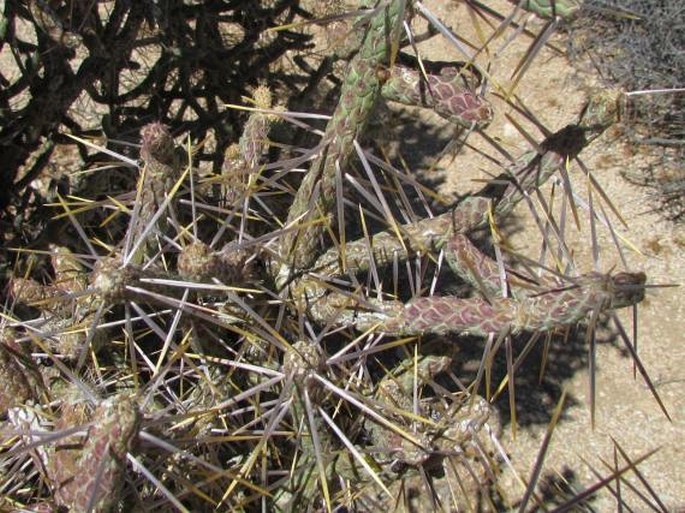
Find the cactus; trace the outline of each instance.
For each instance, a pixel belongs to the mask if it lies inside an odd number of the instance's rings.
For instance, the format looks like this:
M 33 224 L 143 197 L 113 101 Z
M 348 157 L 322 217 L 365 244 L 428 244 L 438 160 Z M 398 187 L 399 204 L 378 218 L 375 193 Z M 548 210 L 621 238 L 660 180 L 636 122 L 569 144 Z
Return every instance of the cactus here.
M 481 252 L 471 240 L 476 231 L 503 223 L 519 203 L 524 203 L 555 175 L 568 181 L 567 164 L 617 119 L 621 93 L 607 92 L 592 98 L 576 122 L 548 136 L 479 192 L 462 199 L 445 213 L 400 218 L 393 206 L 402 203 L 403 191 L 389 181 L 381 184 L 360 146 L 374 108 L 382 100 L 429 108 L 464 130 L 485 131 L 495 112 L 483 89 L 485 73 L 474 64 L 417 62 L 399 53 L 404 22 L 414 18 L 419 3 L 407 0 L 363 1 L 355 13 L 358 46 L 346 66 L 338 101 L 317 147 L 270 160 L 270 130 L 297 119 L 263 86 L 257 88 L 242 135 L 225 151 L 217 175 L 196 170 L 192 152 L 178 147 L 169 128 L 156 121 L 142 126 L 139 175 L 135 193 L 104 199 L 98 205 L 116 213 L 121 230 L 86 225 L 63 203 L 81 241 L 52 248 L 51 278 L 13 277 L 9 291 L 15 308 L 7 308 L 0 352 L 0 411 L 9 413 L 1 437 L 0 467 L 8 471 L 26 466 L 25 479 L 35 494 L 9 480 L 0 481 L 14 507 L 35 511 L 44 508 L 105 512 L 147 506 L 184 511 L 320 510 L 341 507 L 369 511 L 392 506 L 403 493 L 406 509 L 475 509 L 496 488 L 500 423 L 494 406 L 472 385 L 454 387 L 453 351 L 466 335 L 504 339 L 526 333 L 563 333 L 610 310 L 638 304 L 644 297 L 647 277 L 641 272 L 555 272 L 510 255 L 506 265 Z M 472 286 L 471 296 L 443 291 L 440 277 L 435 294 L 416 282 L 414 293 L 384 289 L 380 274 L 426 256 L 438 261 L 443 255 L 454 277 Z M 343 182 L 359 159 L 374 190 L 353 206 L 363 225 L 358 239 L 347 222 Z M 574 2 L 524 2 L 523 7 L 544 16 L 566 16 Z M 54 366 L 37 369 L 31 357 L 38 352 Z M 385 226 L 367 233 L 367 217 Z M 303 178 L 290 171 L 308 163 Z M 571 256 L 556 269 L 573 268 Z M 389 281 L 401 288 L 397 270 Z M 446 375 L 453 378 L 449 388 L 440 381 Z M 440 339 L 437 349 L 423 339 Z

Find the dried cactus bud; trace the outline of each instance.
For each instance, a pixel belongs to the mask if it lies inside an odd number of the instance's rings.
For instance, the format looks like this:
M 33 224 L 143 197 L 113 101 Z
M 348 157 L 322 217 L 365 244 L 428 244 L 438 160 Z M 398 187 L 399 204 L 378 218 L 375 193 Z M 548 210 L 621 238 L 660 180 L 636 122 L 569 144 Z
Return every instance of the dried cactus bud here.
M 626 97 L 622 91 L 617 89 L 602 89 L 592 93 L 581 112 L 579 125 L 583 127 L 603 126 L 607 126 L 612 124 L 619 120 L 623 111 L 626 107 L 625 103 Z
M 255 111 L 251 113 L 244 127 L 242 136 L 240 137 L 239 144 L 241 156 L 248 170 L 256 168 L 259 164 L 261 158 L 266 152 L 268 148 L 268 135 L 272 125 L 280 118 L 273 114 L 267 114 Z M 272 96 L 270 90 L 265 86 L 259 86 L 255 92 L 254 97 L 255 104 L 260 109 L 268 110 L 272 108 Z
M 242 158 L 239 144 L 235 143 L 228 146 L 224 154 L 224 161 L 222 167 L 222 174 L 233 174 L 239 169 L 243 168 L 245 164 Z
M 177 268 L 179 275 L 185 279 L 192 281 L 203 282 L 217 275 L 221 263 L 215 252 L 207 245 L 201 242 L 194 242 L 184 247 L 178 257 Z
M 247 190 L 248 178 L 247 166 L 241 155 L 240 144 L 234 143 L 227 148 L 224 155 L 221 172 L 221 193 L 226 203 L 230 207 L 235 207 L 243 196 Z
M 258 86 L 253 95 L 253 98 L 256 106 L 261 109 L 270 109 L 272 105 L 272 95 L 270 90 L 267 86 L 262 85 Z
M 177 160 L 174 141 L 165 125 L 157 122 L 144 125 L 141 130 L 141 157 L 146 164 L 157 162 L 173 167 L 177 164 Z
M 634 305 L 642 301 L 645 296 L 645 291 L 646 275 L 642 272 L 630 273 L 632 272 L 620 272 L 610 277 L 606 282 L 606 291 L 609 295 L 611 308 L 620 308 Z
M 620 90 L 612 89 L 605 89 L 594 93 L 588 100 L 580 116 L 578 124 L 581 128 L 590 133 L 587 137 L 591 138 L 594 132 L 600 133 L 613 124 L 619 121 L 626 109 L 626 97 Z
M 91 283 L 98 293 L 100 297 L 104 302 L 114 304 L 124 301 L 127 295 L 126 286 L 131 285 L 138 279 L 140 274 L 137 268 L 133 266 L 122 266 L 121 259 L 114 257 L 104 258 L 97 263 L 93 272 Z

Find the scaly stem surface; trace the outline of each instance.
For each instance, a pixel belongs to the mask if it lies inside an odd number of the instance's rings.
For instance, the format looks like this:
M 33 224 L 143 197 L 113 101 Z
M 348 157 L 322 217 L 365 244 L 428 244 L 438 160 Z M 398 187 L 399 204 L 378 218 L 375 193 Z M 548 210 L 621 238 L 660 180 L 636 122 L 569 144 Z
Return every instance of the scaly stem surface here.
M 309 268 L 321 251 L 321 237 L 331 225 L 336 197 L 336 175 L 344 172 L 354 151 L 354 141 L 359 139 L 366 126 L 368 118 L 381 91 L 381 71 L 391 64 L 393 51 L 398 43 L 400 24 L 404 15 L 402 8 L 405 2 L 394 0 L 384 5 L 380 4 L 370 19 L 360 49 L 347 66 L 339 102 L 326 129 L 319 157 L 315 160 L 297 192 L 287 218 L 287 226 L 293 228 L 283 238 L 281 245 L 281 257 L 284 263 L 279 278 L 281 285 L 294 271 Z

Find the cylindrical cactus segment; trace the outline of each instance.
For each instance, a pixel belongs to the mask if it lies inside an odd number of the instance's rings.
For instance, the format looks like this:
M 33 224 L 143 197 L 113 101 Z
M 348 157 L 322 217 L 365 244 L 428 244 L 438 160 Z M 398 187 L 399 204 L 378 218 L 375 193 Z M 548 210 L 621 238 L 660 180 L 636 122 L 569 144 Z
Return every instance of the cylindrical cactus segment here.
M 473 78 L 473 72 L 465 67 L 451 63 L 426 62 L 423 65 L 428 68 L 426 76 L 417 66 L 396 65 L 390 68 L 388 79 L 383 83 L 382 94 L 385 99 L 409 105 L 431 108 L 440 115 L 451 122 L 467 128 L 483 128 L 489 124 L 494 116 L 491 104 L 476 92 L 477 83 Z
M 251 186 L 251 176 L 258 171 L 260 164 L 269 147 L 269 133 L 274 124 L 281 120 L 277 114 L 257 111 L 252 111 L 244 126 L 239 142 L 231 145 L 225 151 L 221 172 L 222 195 L 228 207 L 237 207 L 240 202 L 246 198 Z M 254 91 L 253 98 L 255 107 L 262 110 L 283 111 L 283 107 L 279 105 L 273 106 L 272 94 L 268 87 L 261 85 Z
M 162 215 L 158 217 L 154 226 L 151 230 L 149 226 L 175 184 L 181 176 L 183 164 L 170 133 L 166 127 L 160 123 L 151 123 L 141 128 L 141 136 L 142 144 L 140 153 L 143 163 L 139 180 L 137 199 L 133 222 L 129 226 L 127 237 L 130 245 L 137 244 L 140 237 L 146 234 L 146 242 L 140 246 L 131 260 L 135 263 L 142 263 L 143 254 L 156 252 L 156 245 L 152 243 L 151 235 L 166 232 L 166 217 Z
M 59 487 L 56 496 L 59 503 L 73 511 L 89 511 L 101 513 L 110 512 L 120 499 L 120 490 L 126 470 L 126 456 L 139 432 L 141 417 L 137 404 L 133 398 L 125 395 L 120 395 L 105 400 L 93 413 L 86 440 L 79 451 L 72 451 L 72 456 L 77 457 L 74 468 L 75 472 L 72 476 L 58 475 Z
M 479 297 L 465 298 L 450 296 L 436 296 L 416 298 L 404 304 L 394 300 L 368 300 L 360 302 L 345 294 L 333 293 L 319 299 L 310 309 L 311 314 L 325 322 L 333 322 L 339 325 L 353 327 L 359 331 L 374 330 L 397 336 L 456 333 L 483 336 L 493 333 L 532 331 L 548 331 L 581 322 L 590 312 L 619 308 L 639 303 L 644 297 L 645 273 L 626 273 L 613 274 L 590 273 L 571 280 L 571 286 L 547 290 L 527 297 L 513 298 L 495 297 L 484 299 Z
M 447 241 L 445 248 L 445 259 L 453 272 L 479 291 L 490 297 L 501 295 L 502 286 L 499 267 L 496 262 L 476 248 L 467 236 L 463 234 L 456 234 Z
M 295 197 L 287 219 L 288 225 L 299 225 L 296 229 L 286 232 L 281 243 L 281 256 L 285 264 L 281 270 L 279 280 L 283 284 L 294 270 L 308 268 L 321 253 L 321 238 L 334 215 L 336 178 L 336 173 L 345 169 L 354 150 L 354 142 L 364 131 L 370 114 L 381 90 L 381 79 L 378 70 L 390 64 L 392 51 L 396 44 L 399 36 L 397 28 L 403 15 L 404 2 L 393 1 L 377 10 L 370 20 L 359 51 L 350 62 L 346 70 L 339 103 L 327 126 L 323 141 L 327 147 L 313 164 L 304 179 Z M 317 201 L 311 202 L 318 186 Z
M 519 5 L 524 9 L 537 15 L 543 18 L 547 18 L 560 17 L 565 19 L 570 17 L 577 12 L 583 4 L 583 0 L 508 0 L 512 3 Z
M 258 167 L 261 158 L 266 152 L 268 148 L 268 135 L 271 128 L 274 123 L 279 120 L 278 116 L 274 114 L 264 113 L 255 111 L 251 113 L 244 127 L 242 135 L 239 141 L 240 154 L 247 170 L 252 170 Z M 254 97 L 255 106 L 260 109 L 265 110 L 272 109 L 272 95 L 270 90 L 265 86 L 260 86 L 255 90 Z M 278 107 L 274 110 L 282 110 L 282 107 Z
M 388 319 L 378 326 L 378 330 L 401 335 L 420 335 L 428 333 L 446 333 L 451 332 L 484 336 L 490 333 L 533 331 L 546 331 L 580 322 L 592 311 L 623 307 L 639 303 L 644 297 L 645 273 L 620 273 L 613 276 L 597 273 L 590 273 L 574 280 L 575 284 L 518 300 L 509 298 L 494 298 L 486 300 L 480 298 L 432 297 L 418 298 L 407 303 L 399 316 Z

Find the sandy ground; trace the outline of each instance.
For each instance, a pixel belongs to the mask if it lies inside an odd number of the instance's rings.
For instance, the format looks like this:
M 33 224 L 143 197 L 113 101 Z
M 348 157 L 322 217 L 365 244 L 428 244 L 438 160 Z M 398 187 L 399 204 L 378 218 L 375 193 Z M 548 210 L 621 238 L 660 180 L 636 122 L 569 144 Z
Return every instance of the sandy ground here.
M 524 491 L 515 474 L 526 480 L 531 474 L 551 413 L 563 387 L 567 392 L 567 406 L 554 433 L 542 473 L 547 481 L 566 480 L 577 491 L 612 473 L 605 463 L 614 467 L 614 443 L 633 461 L 653 451 L 657 451 L 639 465 L 639 473 L 628 472 L 617 493 L 634 512 L 653 509 L 629 489 L 631 484 L 653 504 L 658 504 L 641 480 L 645 480 L 668 511 L 685 511 L 685 393 L 685 347 L 681 330 L 685 314 L 685 293 L 682 287 L 651 289 L 639 308 L 637 330 L 640 357 L 672 421 L 665 416 L 640 375 L 633 377 L 633 364 L 620 339 L 610 334 L 602 337 L 596 353 L 596 417 L 592 428 L 587 347 L 581 340 L 578 348 L 552 346 L 546 378 L 539 384 L 523 384 L 517 392 L 520 425 L 515 437 L 510 423 L 506 424 L 503 441 L 514 466 L 505 472 L 501 484 L 503 494 L 514 504 Z M 640 168 L 649 158 L 622 139 L 620 127 L 608 131 L 580 156 L 621 212 L 628 228 L 611 218 L 620 233 L 635 247 L 623 247 L 630 271 L 644 270 L 650 284 L 685 284 L 685 226 L 672 224 L 655 210 L 647 188 L 634 186 L 621 177 L 621 171 Z M 598 77 L 577 72 L 563 55 L 547 49 L 537 59 L 515 90 L 517 95 L 549 129 L 555 130 L 574 121 L 588 93 L 598 85 Z M 449 155 L 442 158 L 431 172 L 444 193 L 461 193 L 479 186 L 470 179 L 487 177 L 481 170 L 497 174 L 497 167 L 467 150 L 457 157 Z M 516 156 L 529 147 L 504 115 L 511 110 L 496 102 L 496 120 L 486 131 Z M 520 37 L 490 60 L 495 80 L 507 85 L 512 62 L 520 60 L 532 39 Z M 569 230 L 568 237 L 582 273 L 593 270 L 588 215 L 582 216 L 581 231 Z M 521 224 L 509 240 L 523 255 L 538 256 L 539 241 L 524 208 L 517 209 Z M 454 2 L 436 0 L 425 4 L 437 15 L 459 31 L 471 26 L 464 7 Z M 599 227 L 601 245 L 600 270 L 624 269 L 608 230 Z M 443 60 L 460 59 L 458 52 L 441 38 L 434 38 L 420 48 L 427 58 Z M 618 511 L 618 502 L 612 492 L 605 488 L 587 507 L 595 511 Z M 576 164 L 571 174 L 579 194 L 586 196 L 586 183 Z M 632 330 L 631 311 L 622 311 L 620 316 L 627 330 Z M 534 412 L 540 408 L 548 412 L 537 422 Z M 563 50 L 564 42 L 560 36 L 552 42 Z M 489 2 L 493 6 L 508 9 L 507 3 Z M 529 132 L 540 138 L 539 132 L 527 124 Z M 627 465 L 619 452 L 618 467 Z M 532 27 L 541 27 L 540 20 L 532 20 Z M 436 129 L 437 138 L 450 136 Z M 537 372 L 535 363 L 527 372 Z M 616 492 L 616 481 L 609 486 Z M 491 47 L 500 49 L 501 41 Z

